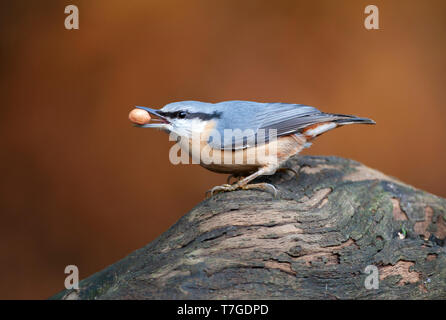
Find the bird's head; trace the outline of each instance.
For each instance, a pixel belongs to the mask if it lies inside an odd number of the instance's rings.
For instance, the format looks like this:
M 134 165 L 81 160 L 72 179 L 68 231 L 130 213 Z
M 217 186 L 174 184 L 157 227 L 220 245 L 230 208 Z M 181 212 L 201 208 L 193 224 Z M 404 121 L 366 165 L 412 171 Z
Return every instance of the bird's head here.
M 204 130 L 214 127 L 215 123 L 220 119 L 221 113 L 212 104 L 195 101 L 182 101 L 168 104 L 161 109 L 152 109 L 150 108 L 137 106 L 136 108 L 142 109 L 157 117 L 158 118 L 152 119 L 159 123 L 153 123 L 137 126 L 147 128 L 157 128 L 168 132 L 172 132 L 182 137 L 191 138 L 194 133 L 203 133 Z

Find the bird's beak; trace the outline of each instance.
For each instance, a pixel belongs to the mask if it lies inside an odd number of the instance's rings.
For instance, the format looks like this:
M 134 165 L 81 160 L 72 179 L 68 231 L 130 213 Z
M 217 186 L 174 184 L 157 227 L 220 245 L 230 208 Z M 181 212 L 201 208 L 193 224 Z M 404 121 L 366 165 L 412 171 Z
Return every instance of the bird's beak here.
M 158 110 L 146 107 L 139 106 L 135 106 L 135 108 L 141 109 L 146 111 L 152 115 L 155 115 L 157 118 L 151 120 L 158 121 L 162 122 L 160 123 L 153 123 L 141 125 L 135 124 L 135 126 L 143 128 L 158 128 L 165 129 L 169 124 L 169 122 L 167 118 L 159 114 Z

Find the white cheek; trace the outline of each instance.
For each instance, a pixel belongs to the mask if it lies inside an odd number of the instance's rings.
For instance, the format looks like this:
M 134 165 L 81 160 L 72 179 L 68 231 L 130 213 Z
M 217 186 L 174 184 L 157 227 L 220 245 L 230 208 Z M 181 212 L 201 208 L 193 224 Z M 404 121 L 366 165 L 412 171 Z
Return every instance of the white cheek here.
M 194 133 L 202 133 L 206 126 L 206 122 L 202 121 L 198 119 L 177 119 L 175 122 L 175 129 L 176 133 L 182 136 L 190 136 Z
M 190 123 L 191 131 L 194 132 L 203 132 L 206 126 L 206 122 L 203 121 L 198 119 L 193 119 Z

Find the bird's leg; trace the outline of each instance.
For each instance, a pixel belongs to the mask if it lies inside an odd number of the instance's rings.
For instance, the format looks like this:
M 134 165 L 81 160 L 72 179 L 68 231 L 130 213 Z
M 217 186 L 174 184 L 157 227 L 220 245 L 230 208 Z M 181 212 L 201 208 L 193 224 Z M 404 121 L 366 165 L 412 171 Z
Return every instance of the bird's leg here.
M 257 171 L 250 175 L 240 180 L 232 185 L 226 184 L 219 186 L 217 186 L 208 191 L 212 197 L 214 193 L 221 192 L 236 191 L 234 190 L 241 189 L 247 190 L 250 189 L 262 189 L 272 193 L 276 199 L 278 193 L 276 188 L 272 185 L 267 183 L 263 183 L 249 184 L 248 183 L 261 175 L 270 174 L 276 171 L 277 167 L 262 167 Z
M 265 167 L 260 169 L 256 172 L 241 180 L 237 183 L 235 184 L 240 188 L 245 190 L 254 189 L 260 189 L 264 190 L 273 194 L 274 198 L 277 198 L 278 192 L 276 188 L 271 184 L 267 183 L 263 183 L 247 184 L 254 179 L 259 176 L 264 175 L 269 173 L 270 174 L 276 171 L 276 168 Z

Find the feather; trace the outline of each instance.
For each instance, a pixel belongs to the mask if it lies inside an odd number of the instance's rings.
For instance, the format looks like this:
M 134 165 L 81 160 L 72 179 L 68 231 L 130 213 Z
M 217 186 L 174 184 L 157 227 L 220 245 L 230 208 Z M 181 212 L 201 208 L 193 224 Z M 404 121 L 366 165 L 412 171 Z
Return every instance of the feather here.
M 263 103 L 244 101 L 229 101 L 218 103 L 213 105 L 215 109 L 223 112 L 223 117 L 219 120 L 216 128 L 221 138 L 220 142 L 211 138 L 209 143 L 213 148 L 237 150 L 254 146 L 260 143 L 265 143 L 269 141 L 273 138 L 302 132 L 305 128 L 319 123 L 330 122 L 334 122 L 340 125 L 354 123 L 374 123 L 373 120 L 348 115 L 324 113 L 313 107 L 300 104 L 270 103 Z M 234 136 L 228 135 L 231 131 L 237 133 Z

